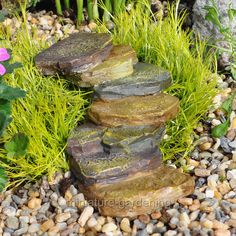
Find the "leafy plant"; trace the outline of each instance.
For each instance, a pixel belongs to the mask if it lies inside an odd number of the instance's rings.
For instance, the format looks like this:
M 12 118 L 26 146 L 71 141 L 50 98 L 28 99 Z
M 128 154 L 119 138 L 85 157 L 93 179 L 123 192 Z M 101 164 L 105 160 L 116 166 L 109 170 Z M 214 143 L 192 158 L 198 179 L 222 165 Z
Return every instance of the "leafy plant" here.
M 152 63 L 167 69 L 171 73 L 172 81 L 172 86 L 168 88 L 165 92 L 176 96 L 180 99 L 180 111 L 178 117 L 174 120 L 167 123 L 166 132 L 167 136 L 161 145 L 164 160 L 172 159 L 177 161 L 180 156 L 187 157 L 193 146 L 193 139 L 191 136 L 199 121 L 205 114 L 212 103 L 213 99 L 218 92 L 217 87 L 216 73 L 212 74 L 211 70 L 216 71 L 215 67 L 216 63 L 215 56 L 211 51 L 207 51 L 207 42 L 198 40 L 198 38 L 194 39 L 192 31 L 186 31 L 182 30 L 182 25 L 187 14 L 178 14 L 178 0 L 176 5 L 168 6 L 168 16 L 162 19 L 156 20 L 152 13 L 149 1 L 144 0 L 139 2 L 128 12 L 121 12 L 112 19 L 115 25 L 113 31 L 109 32 L 106 28 L 104 24 L 99 27 L 99 31 L 107 32 L 111 33 L 115 44 L 129 44 L 134 48 L 138 55 L 140 61 Z
M 236 95 L 236 93 L 234 93 L 225 101 L 223 103 L 221 107 L 226 113 L 227 117 L 227 118 L 223 123 L 216 126 L 212 129 L 212 136 L 216 138 L 219 138 L 225 135 L 227 132 L 230 125 L 230 115 L 232 111 L 232 104 L 234 99 Z
M 3 191 L 4 188 L 7 183 L 7 175 L 5 171 L 1 166 L 0 168 L 0 192 Z
M 228 49 L 219 47 L 218 45 L 218 49 L 222 52 L 226 52 L 229 55 L 231 60 L 229 66 L 225 69 L 231 72 L 233 78 L 236 79 L 236 37 L 231 28 L 230 25 L 226 26 L 223 25 L 220 19 L 220 15 L 218 7 L 214 0 L 211 0 L 212 4 L 212 6 L 205 6 L 205 10 L 207 11 L 206 18 L 209 21 L 214 24 L 219 31 L 223 37 L 221 40 L 222 42 L 226 42 L 227 44 Z M 228 19 L 231 24 L 235 19 L 236 15 L 236 9 L 232 9 L 232 2 L 229 6 L 227 13 Z
M 22 133 L 19 133 L 15 135 L 9 142 L 5 143 L 5 145 L 4 146 L 7 152 L 7 156 L 11 158 L 13 157 L 17 157 L 24 156 L 27 154 L 27 151 L 29 143 L 29 137 Z
M 10 123 L 12 121 L 11 110 L 11 102 L 16 99 L 20 98 L 25 97 L 26 92 L 18 88 L 15 88 L 8 85 L 3 81 L 3 76 L 7 73 L 12 73 L 14 69 L 18 67 L 20 65 L 17 63 L 10 64 L 9 62 L 10 58 L 11 57 L 9 52 L 4 48 L 0 48 L 0 101 L 0 137 L 2 136 L 4 131 Z M 7 176 L 4 170 L 0 164 L 0 190 L 1 192 L 4 187 L 4 183 L 5 185 L 7 181 Z M 18 142 L 19 148 L 21 144 L 21 140 L 18 140 Z M 10 143 L 6 143 L 5 146 L 10 145 Z

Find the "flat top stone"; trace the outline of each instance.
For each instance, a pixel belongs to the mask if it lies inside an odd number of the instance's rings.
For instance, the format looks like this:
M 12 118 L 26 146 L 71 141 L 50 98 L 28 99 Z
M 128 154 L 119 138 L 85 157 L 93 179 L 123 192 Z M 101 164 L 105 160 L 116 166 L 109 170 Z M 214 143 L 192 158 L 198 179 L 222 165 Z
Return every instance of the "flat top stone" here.
M 161 163 L 161 154 L 158 148 L 155 152 L 139 153 L 133 153 L 129 154 L 119 153 L 108 154 L 104 152 L 89 156 L 82 156 L 76 160 L 72 158 L 69 159 L 72 171 L 79 180 L 81 184 L 82 183 L 87 186 L 97 183 L 101 183 L 105 184 L 109 183 L 116 182 L 122 179 L 126 179 L 130 175 L 137 172 L 148 171 L 152 169 L 157 168 Z
M 115 100 L 97 101 L 93 102 L 88 112 L 88 116 L 94 123 L 104 125 L 102 126 L 114 127 L 122 125 L 150 125 L 159 126 L 164 123 L 168 120 L 173 118 L 177 115 L 179 108 L 179 102 L 178 98 L 162 93 L 157 95 L 143 96 L 133 96 L 127 97 L 120 99 Z
M 100 98 L 105 99 L 115 99 L 127 96 L 144 95 L 155 94 L 167 88 L 171 85 L 171 78 L 169 72 L 157 66 L 152 64 L 142 63 L 137 63 L 134 67 L 134 73 L 130 75 L 123 78 L 117 79 L 112 81 L 108 81 L 94 87 L 95 95 Z
M 80 187 L 92 204 L 93 200 L 95 206 L 98 202 L 99 211 L 104 215 L 122 217 L 134 217 L 138 215 L 151 213 L 164 206 L 167 206 L 174 203 L 179 199 L 193 193 L 195 184 L 193 178 L 187 174 L 181 173 L 176 169 L 166 166 L 161 165 L 151 171 L 138 173 L 131 177 L 115 183 L 104 185 L 93 185 L 86 188 Z
M 109 34 L 101 33 L 76 33 L 71 35 L 67 38 L 63 40 L 58 42 L 42 52 L 36 56 L 35 61 L 38 68 L 41 68 L 44 74 L 49 75 L 57 73 L 61 73 L 66 75 L 70 75 L 76 73 L 80 73 L 97 65 L 103 61 L 107 57 L 109 53 L 112 48 L 111 42 L 111 38 Z
M 114 46 L 109 55 L 104 62 L 95 67 L 88 71 L 84 72 L 81 76 L 81 81 L 78 82 L 80 87 L 90 87 L 92 86 L 101 84 L 107 81 L 115 80 L 121 78 L 125 77 L 132 74 L 133 72 L 133 64 L 137 63 L 138 59 L 137 58 L 136 53 L 133 48 L 127 45 L 116 45 L 118 46 Z

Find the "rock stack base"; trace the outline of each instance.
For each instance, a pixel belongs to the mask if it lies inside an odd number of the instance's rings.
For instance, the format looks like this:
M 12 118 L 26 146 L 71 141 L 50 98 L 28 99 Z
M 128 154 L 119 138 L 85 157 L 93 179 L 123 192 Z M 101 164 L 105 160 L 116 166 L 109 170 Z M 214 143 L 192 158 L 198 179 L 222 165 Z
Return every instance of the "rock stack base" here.
M 170 73 L 154 65 L 139 62 L 135 52 L 130 46 L 124 45 L 113 46 L 109 35 L 103 34 L 77 33 L 45 50 L 36 57 L 36 65 L 41 68 L 44 74 L 50 75 L 58 73 L 65 76 L 80 87 L 89 87 L 94 90 L 94 99 L 88 112 L 89 121 L 73 130 L 68 140 L 69 163 L 72 171 L 78 179 L 79 187 L 87 197 L 90 203 L 97 207 L 103 215 L 126 217 L 134 217 L 141 214 L 150 213 L 164 206 L 170 205 L 178 199 L 192 193 L 194 189 L 194 181 L 189 175 L 181 173 L 176 169 L 165 166 L 160 162 L 162 157 L 159 146 L 165 131 L 165 123 L 177 116 L 179 109 L 179 99 L 162 92 L 171 85 Z

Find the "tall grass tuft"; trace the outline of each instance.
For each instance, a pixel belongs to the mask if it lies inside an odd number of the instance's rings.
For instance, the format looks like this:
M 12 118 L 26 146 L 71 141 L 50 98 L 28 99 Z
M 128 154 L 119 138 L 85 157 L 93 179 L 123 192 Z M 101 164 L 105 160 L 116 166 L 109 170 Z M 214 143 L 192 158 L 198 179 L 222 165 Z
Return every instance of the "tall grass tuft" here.
M 171 73 L 172 79 L 172 86 L 164 92 L 177 96 L 180 100 L 180 112 L 177 118 L 167 123 L 167 138 L 161 143 L 161 149 L 164 155 L 164 160 L 172 159 L 178 161 L 180 157 L 187 157 L 190 151 L 193 147 L 193 141 L 192 134 L 199 121 L 204 115 L 212 104 L 212 101 L 217 92 L 216 68 L 215 55 L 207 51 L 208 47 L 206 42 L 201 41 L 197 38 L 194 38 L 192 32 L 182 30 L 182 26 L 186 16 L 184 12 L 177 14 L 178 0 L 176 5 L 168 6 L 168 16 L 163 19 L 162 18 L 156 19 L 151 10 L 149 1 L 141 0 L 128 12 L 122 12 L 116 15 L 113 19 L 115 27 L 111 33 L 115 44 L 130 44 L 136 51 L 140 60 L 158 65 L 166 69 Z M 100 26 L 100 31 L 107 31 L 104 26 Z
M 1 47 L 6 47 L 12 49 L 15 60 L 22 63 L 23 67 L 19 69 L 12 75 L 8 75 L 8 83 L 13 86 L 18 86 L 27 91 L 27 97 L 14 103 L 13 108 L 13 120 L 0 143 L 7 142 L 16 132 L 22 132 L 29 136 L 30 142 L 27 155 L 19 158 L 7 156 L 4 148 L 0 144 L 0 166 L 4 167 L 11 181 L 8 186 L 16 186 L 26 181 L 31 181 L 35 180 L 43 175 L 47 175 L 51 178 L 55 172 L 61 170 L 65 170 L 68 168 L 65 156 L 66 141 L 70 131 L 76 126 L 77 122 L 84 118 L 85 111 L 85 107 L 88 103 L 85 97 L 86 94 L 80 91 L 69 90 L 67 82 L 58 78 L 49 77 L 45 77 L 35 68 L 33 59 L 35 55 L 48 45 L 40 39 L 35 36 L 30 35 L 24 23 L 22 27 L 17 33 L 12 41 L 9 35 L 0 30 L 1 38 L 5 38 L 0 43 Z M 23 18 L 25 16 L 23 11 Z

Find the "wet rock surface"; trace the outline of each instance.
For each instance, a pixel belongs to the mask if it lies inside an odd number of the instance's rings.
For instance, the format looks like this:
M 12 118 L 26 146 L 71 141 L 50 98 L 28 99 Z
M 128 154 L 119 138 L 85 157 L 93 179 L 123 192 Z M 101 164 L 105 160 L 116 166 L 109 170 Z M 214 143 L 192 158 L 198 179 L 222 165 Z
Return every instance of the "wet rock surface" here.
M 175 97 L 162 93 L 158 95 L 148 96 L 133 96 L 115 100 L 99 101 L 95 101 L 91 106 L 88 112 L 89 118 L 96 124 L 110 127 L 114 127 L 122 125 L 150 125 L 159 126 L 169 120 L 175 118 L 179 110 L 179 100 Z
M 71 35 L 67 38 L 60 41 L 36 56 L 35 60 L 37 68 L 41 69 L 43 74 L 48 75 L 54 75 L 57 73 L 64 75 L 77 75 L 100 64 L 109 54 L 109 53 L 112 48 L 111 39 L 108 34 L 102 34 L 92 33 L 94 34 L 86 33 L 76 33 Z
M 102 84 L 94 87 L 95 97 L 106 100 L 109 99 L 117 99 L 122 98 L 128 96 L 136 96 L 156 94 L 159 93 L 167 88 L 171 85 L 170 73 L 156 66 L 151 64 L 141 63 L 137 63 L 134 67 L 134 72 L 132 75 L 113 81 L 109 81 Z

